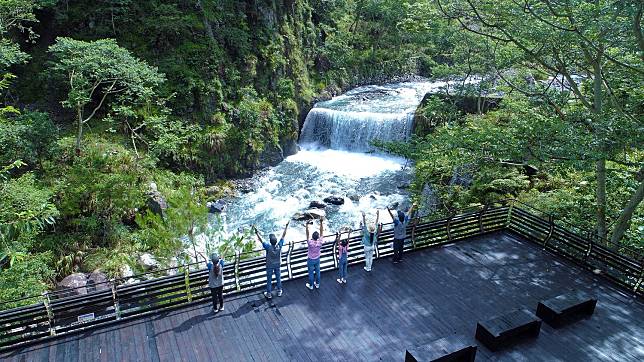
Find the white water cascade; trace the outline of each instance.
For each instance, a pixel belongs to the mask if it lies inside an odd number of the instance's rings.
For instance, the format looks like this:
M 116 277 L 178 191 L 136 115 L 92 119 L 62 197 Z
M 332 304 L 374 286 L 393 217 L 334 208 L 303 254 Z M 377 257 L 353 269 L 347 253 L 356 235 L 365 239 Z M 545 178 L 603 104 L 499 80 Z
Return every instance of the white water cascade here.
M 413 126 L 413 114 L 425 94 L 445 84 L 441 82 L 411 82 L 377 86 L 368 86 L 360 87 L 327 101 L 319 103 L 308 113 L 301 132 L 300 143 L 304 148 L 313 145 L 320 147 L 357 152 L 369 152 L 375 150 L 371 143 L 375 140 L 386 141 L 402 141 L 409 137 Z
M 446 82 L 410 82 L 376 86 L 359 87 L 327 101 L 320 102 L 309 112 L 300 135 L 300 151 L 279 164 L 253 177 L 253 190 L 228 201 L 228 207 L 223 216 L 226 230 L 233 231 L 255 224 L 263 234 L 280 233 L 284 225 L 295 213 L 307 210 L 311 201 L 321 201 L 328 196 L 344 197 L 344 204 L 339 206 L 329 205 L 325 208 L 327 216 L 325 223 L 326 230 L 334 232 L 344 225 L 355 226 L 359 224 L 361 211 L 365 211 L 373 221 L 376 209 L 380 209 L 380 221 L 385 222 L 391 221 L 385 208 L 393 203 L 408 206 L 408 196 L 405 186 L 411 181 L 411 172 L 404 159 L 376 152 L 370 142 L 377 139 L 385 141 L 405 140 L 411 134 L 413 114 L 425 94 L 444 86 Z M 292 222 L 286 240 L 300 240 L 304 238 L 304 228 L 301 222 Z
M 407 138 L 413 126 L 413 114 L 391 114 L 356 112 L 347 112 L 321 108 L 314 108 L 308 114 L 302 130 L 300 141 L 303 145 L 314 144 L 328 148 L 346 150 L 356 152 L 366 152 L 375 150 L 371 144 L 372 140 L 391 141 L 400 141 Z

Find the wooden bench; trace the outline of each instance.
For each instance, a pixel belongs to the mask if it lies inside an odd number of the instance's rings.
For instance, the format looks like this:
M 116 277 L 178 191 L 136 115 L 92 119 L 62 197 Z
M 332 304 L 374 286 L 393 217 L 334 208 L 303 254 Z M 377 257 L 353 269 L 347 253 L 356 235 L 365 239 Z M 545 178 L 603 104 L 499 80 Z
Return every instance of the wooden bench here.
M 476 354 L 477 347 L 468 343 L 465 337 L 461 335 L 455 335 L 436 340 L 426 344 L 406 350 L 405 357 L 405 362 L 429 361 L 452 362 L 473 362 Z
M 541 325 L 541 321 L 534 314 L 529 311 L 524 309 L 519 309 L 486 321 L 477 323 L 476 338 L 492 351 L 496 351 L 509 346 L 525 338 L 536 338 L 539 334 Z
M 558 328 L 592 315 L 596 307 L 597 299 L 581 291 L 578 291 L 557 296 L 553 298 L 538 303 L 536 314 L 545 322 L 554 328 Z

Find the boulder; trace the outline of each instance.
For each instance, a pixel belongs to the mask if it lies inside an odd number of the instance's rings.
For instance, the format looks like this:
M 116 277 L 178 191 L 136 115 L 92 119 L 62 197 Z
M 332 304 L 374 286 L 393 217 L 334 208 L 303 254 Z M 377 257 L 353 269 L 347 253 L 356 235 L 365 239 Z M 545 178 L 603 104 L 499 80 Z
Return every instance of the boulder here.
M 303 212 L 299 212 L 293 215 L 292 220 L 302 221 L 316 219 L 322 219 L 326 217 L 326 213 L 324 210 L 318 209 L 310 209 Z
M 399 202 L 394 202 L 387 206 L 391 210 L 397 210 L 400 205 Z
M 107 275 L 99 270 L 96 270 L 89 274 L 87 282 L 88 286 L 93 286 L 93 290 L 103 290 L 111 288 Z
M 179 266 L 178 259 L 175 257 L 174 257 L 169 260 L 168 270 L 167 268 L 166 274 L 170 276 L 175 275 L 179 272 L 178 267 Z
M 164 211 L 169 207 L 165 199 L 160 192 L 156 190 L 156 185 L 154 190 L 148 193 L 147 205 L 150 210 L 156 214 L 163 215 Z
M 348 195 L 347 193 L 347 199 L 348 197 L 351 201 L 358 202 L 360 200 L 360 196 L 356 193 L 349 193 Z
M 371 194 L 373 195 L 369 195 L 369 198 L 373 200 L 376 200 L 377 199 L 375 195 Z
M 129 278 L 133 276 L 134 274 L 133 270 L 132 269 L 129 265 L 125 264 L 120 269 L 120 274 L 122 278 Z
M 311 201 L 309 205 L 309 208 L 313 208 L 322 209 L 326 208 L 327 206 L 324 202 L 316 201 Z
M 275 166 L 284 160 L 285 156 L 284 157 L 284 152 L 280 144 L 274 145 L 269 145 L 265 147 L 263 152 L 260 153 L 258 161 L 259 165 L 257 166 L 260 168 L 274 167 Z
M 323 201 L 328 204 L 339 205 L 343 205 L 344 203 L 344 199 L 343 197 L 335 196 L 331 196 L 324 198 Z
M 87 276 L 83 273 L 74 273 L 67 276 L 61 281 L 57 284 L 58 288 L 66 291 L 65 296 L 77 295 L 82 295 L 87 294 Z
M 224 184 L 225 185 L 212 185 L 205 188 L 204 191 L 206 195 L 213 198 L 226 197 L 234 197 L 236 193 L 234 189 L 228 185 Z
M 145 271 L 153 269 L 158 268 L 158 263 L 153 255 L 149 253 L 144 253 L 139 256 L 138 261 L 139 264 Z
M 212 202 L 207 202 L 206 207 L 207 205 L 208 211 L 208 212 L 213 214 L 216 213 L 220 213 L 224 211 L 226 207 L 226 203 L 221 200 L 217 200 Z

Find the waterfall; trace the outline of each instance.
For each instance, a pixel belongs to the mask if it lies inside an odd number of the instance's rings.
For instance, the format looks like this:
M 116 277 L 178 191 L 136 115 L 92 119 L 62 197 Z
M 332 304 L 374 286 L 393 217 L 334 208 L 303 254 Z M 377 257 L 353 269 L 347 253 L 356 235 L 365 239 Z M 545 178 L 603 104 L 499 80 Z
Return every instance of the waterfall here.
M 413 124 L 413 113 L 393 113 L 349 112 L 323 108 L 313 108 L 308 114 L 302 129 L 300 140 L 300 144 L 313 144 L 327 148 L 357 152 L 367 152 L 375 150 L 371 143 L 375 140 L 388 141 L 401 141 L 407 139 L 411 132 Z
M 412 130 L 414 112 L 427 92 L 437 92 L 448 83 L 440 81 L 437 82 L 413 82 L 382 85 L 374 85 L 359 87 L 329 100 L 317 103 L 313 109 L 308 113 L 301 131 L 299 143 L 303 146 L 311 145 L 323 148 L 354 152 L 368 152 L 376 150 L 371 143 L 375 140 L 386 141 L 405 141 L 410 135 Z

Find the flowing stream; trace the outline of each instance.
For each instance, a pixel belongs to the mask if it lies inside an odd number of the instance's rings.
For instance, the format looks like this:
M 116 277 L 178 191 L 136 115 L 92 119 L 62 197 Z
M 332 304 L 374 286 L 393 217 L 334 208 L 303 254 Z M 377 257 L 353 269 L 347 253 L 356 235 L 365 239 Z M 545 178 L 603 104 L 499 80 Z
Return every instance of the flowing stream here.
M 373 220 L 376 209 L 381 209 L 381 222 L 392 221 L 384 209 L 389 205 L 409 206 L 406 187 L 411 179 L 411 169 L 403 159 L 377 152 L 370 142 L 377 139 L 387 141 L 406 140 L 412 131 L 413 114 L 425 94 L 444 86 L 446 82 L 409 82 L 377 86 L 373 85 L 356 88 L 330 100 L 317 103 L 307 116 L 302 129 L 300 139 L 300 151 L 277 165 L 252 178 L 253 190 L 229 201 L 228 207 L 222 216 L 227 233 L 255 224 L 262 234 L 281 233 L 284 225 L 294 214 L 308 210 L 311 201 L 321 201 L 328 196 L 344 197 L 344 204 L 339 206 L 329 204 L 325 209 L 326 214 L 325 227 L 328 232 L 334 232 L 344 225 L 356 227 L 359 223 L 361 211 L 365 211 Z M 292 222 L 286 240 L 304 240 L 303 222 Z

